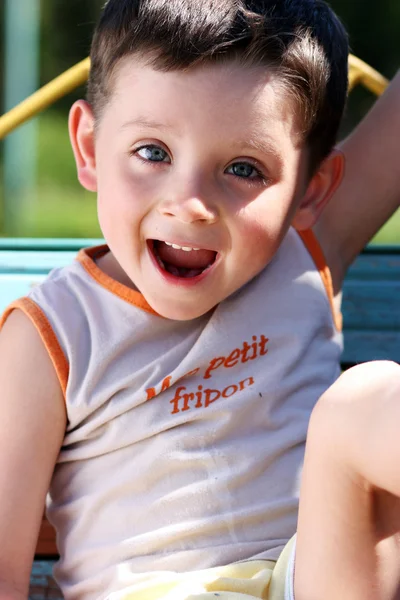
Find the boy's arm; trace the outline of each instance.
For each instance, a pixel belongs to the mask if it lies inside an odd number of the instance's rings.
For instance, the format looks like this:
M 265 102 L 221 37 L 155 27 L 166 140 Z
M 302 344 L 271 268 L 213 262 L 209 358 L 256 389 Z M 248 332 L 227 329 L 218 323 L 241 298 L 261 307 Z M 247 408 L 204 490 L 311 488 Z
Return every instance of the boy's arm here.
M 383 96 L 377 101 L 372 109 L 356 129 L 340 146 L 345 155 L 346 162 L 345 173 L 343 181 L 321 216 L 315 228 L 315 232 L 322 246 L 331 270 L 335 291 L 339 291 L 345 274 L 348 267 L 365 245 L 400 205 L 400 71 Z
M 66 415 L 63 395 L 52 363 L 38 333 L 27 317 L 17 309 L 9 317 L 0 333 L 0 600 L 19 600 L 28 596 L 30 573 L 45 503 L 45 499 L 54 467 L 63 440 L 66 423 Z

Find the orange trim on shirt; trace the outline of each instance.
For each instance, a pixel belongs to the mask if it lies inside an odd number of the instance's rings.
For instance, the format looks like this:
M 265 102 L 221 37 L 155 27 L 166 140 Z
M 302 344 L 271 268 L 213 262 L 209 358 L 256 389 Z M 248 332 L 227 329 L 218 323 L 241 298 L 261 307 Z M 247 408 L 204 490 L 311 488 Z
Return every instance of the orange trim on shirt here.
M 11 313 L 17 309 L 21 310 L 31 321 L 37 330 L 42 340 L 52 362 L 54 367 L 65 399 L 69 373 L 69 365 L 57 338 L 46 316 L 39 306 L 35 302 L 29 298 L 22 298 L 9 305 L 3 314 L 0 323 L 0 330 Z
M 84 249 L 79 252 L 76 259 L 94 280 L 104 288 L 125 301 L 151 314 L 159 316 L 157 312 L 149 305 L 141 293 L 126 286 L 105 273 L 97 266 L 94 259 L 96 255 L 102 255 L 108 251 L 108 245 L 103 245 Z
M 319 272 L 326 291 L 331 309 L 334 322 L 337 329 L 341 331 L 343 326 L 342 319 L 342 314 L 337 311 L 334 304 L 334 298 L 331 274 L 321 247 L 313 231 L 310 229 L 303 231 L 298 231 L 299 235 L 310 254 Z

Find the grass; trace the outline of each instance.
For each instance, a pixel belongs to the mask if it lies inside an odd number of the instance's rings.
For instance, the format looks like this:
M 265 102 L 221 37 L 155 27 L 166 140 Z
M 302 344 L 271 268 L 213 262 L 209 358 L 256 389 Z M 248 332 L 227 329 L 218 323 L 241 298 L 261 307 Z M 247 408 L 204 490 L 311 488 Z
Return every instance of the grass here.
M 10 235 L 21 237 L 102 237 L 97 221 L 95 195 L 83 190 L 77 181 L 75 165 L 69 143 L 66 118 L 59 114 L 48 111 L 38 119 L 37 187 L 29 196 L 20 199 L 18 206 L 22 207 L 12 227 L 12 231 L 0 230 L 0 234 L 4 236 Z M 376 244 L 400 244 L 400 211 L 398 211 L 372 241 Z M 3 200 L 0 194 L 0 206 L 3 206 Z
M 68 186 L 61 190 L 55 183 L 49 183 L 40 187 L 40 197 L 34 204 L 26 201 L 26 206 L 14 230 L 15 237 L 43 237 L 52 238 L 67 237 L 94 238 L 102 236 L 97 220 L 95 196 L 85 191 L 75 191 L 72 186 Z

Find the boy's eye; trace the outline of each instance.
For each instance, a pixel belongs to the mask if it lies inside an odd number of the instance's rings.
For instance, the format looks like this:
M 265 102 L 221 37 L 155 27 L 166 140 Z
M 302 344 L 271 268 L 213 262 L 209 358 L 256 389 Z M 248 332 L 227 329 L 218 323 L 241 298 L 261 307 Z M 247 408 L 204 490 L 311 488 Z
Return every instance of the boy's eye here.
M 263 176 L 252 164 L 245 162 L 238 162 L 233 164 L 228 167 L 227 172 L 241 178 L 251 179 Z
M 146 145 L 139 148 L 135 151 L 141 158 L 147 161 L 154 162 L 170 162 L 169 156 L 165 150 L 159 146 L 155 145 Z

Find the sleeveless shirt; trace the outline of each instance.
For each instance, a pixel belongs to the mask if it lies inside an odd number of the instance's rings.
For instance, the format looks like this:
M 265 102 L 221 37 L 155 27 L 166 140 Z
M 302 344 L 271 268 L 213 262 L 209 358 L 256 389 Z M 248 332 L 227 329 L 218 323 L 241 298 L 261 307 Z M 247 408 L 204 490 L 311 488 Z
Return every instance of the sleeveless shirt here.
M 338 376 L 342 341 L 339 324 L 334 315 L 330 277 L 321 252 L 310 231 L 300 236 L 291 228 L 271 263 L 254 279 L 207 314 L 190 321 L 172 321 L 155 314 L 141 295 L 103 274 L 94 260 L 108 249 L 101 247 L 82 251 L 73 265 L 53 271 L 45 282 L 8 308 L 6 315 L 16 308 L 22 309 L 35 324 L 47 348 L 64 392 L 68 421 L 63 444 L 54 471 L 48 501 L 48 518 L 56 527 L 60 558 L 54 573 L 67 600 L 97 600 L 134 583 L 145 572 L 198 570 L 249 559 L 277 559 L 284 545 L 296 531 L 299 484 L 309 415 L 318 398 Z

